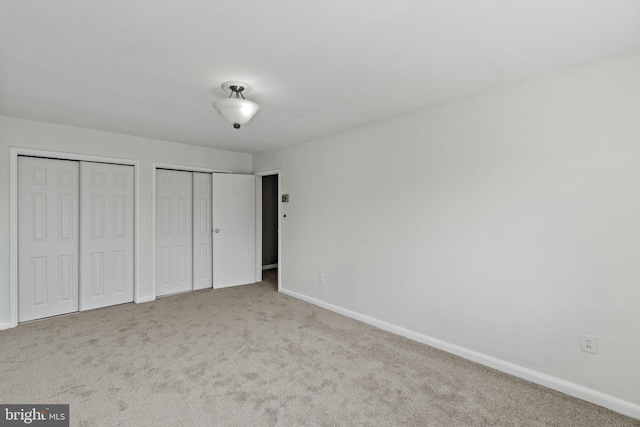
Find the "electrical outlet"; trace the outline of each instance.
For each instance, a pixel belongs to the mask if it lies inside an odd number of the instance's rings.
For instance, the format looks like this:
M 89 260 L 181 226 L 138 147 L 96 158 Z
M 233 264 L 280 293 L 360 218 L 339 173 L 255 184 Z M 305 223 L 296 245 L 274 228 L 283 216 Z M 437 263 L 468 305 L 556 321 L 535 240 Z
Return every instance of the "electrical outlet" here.
M 318 276 L 318 282 L 320 283 L 324 283 L 325 281 L 325 275 L 323 273 L 319 273 Z
M 580 334 L 580 350 L 586 352 L 596 354 L 598 353 L 597 338 L 598 337 L 584 334 Z

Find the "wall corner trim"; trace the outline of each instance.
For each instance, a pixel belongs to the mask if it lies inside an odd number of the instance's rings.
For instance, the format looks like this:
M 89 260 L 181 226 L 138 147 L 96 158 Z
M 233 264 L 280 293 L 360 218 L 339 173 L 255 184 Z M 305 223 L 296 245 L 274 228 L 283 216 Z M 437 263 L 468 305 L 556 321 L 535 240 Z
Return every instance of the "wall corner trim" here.
M 286 289 L 280 287 L 279 292 L 370 325 L 375 327 L 441 350 L 531 382 L 589 402 L 636 419 L 640 419 L 640 405 L 558 378 L 505 361 L 401 327 L 369 316 Z

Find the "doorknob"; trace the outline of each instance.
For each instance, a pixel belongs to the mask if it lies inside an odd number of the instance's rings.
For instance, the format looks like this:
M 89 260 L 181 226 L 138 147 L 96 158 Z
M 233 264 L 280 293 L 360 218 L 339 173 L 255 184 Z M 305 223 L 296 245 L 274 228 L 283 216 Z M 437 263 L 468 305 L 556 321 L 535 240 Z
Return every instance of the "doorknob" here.
M 221 231 L 219 229 L 215 229 L 214 231 L 215 233 L 219 233 Z

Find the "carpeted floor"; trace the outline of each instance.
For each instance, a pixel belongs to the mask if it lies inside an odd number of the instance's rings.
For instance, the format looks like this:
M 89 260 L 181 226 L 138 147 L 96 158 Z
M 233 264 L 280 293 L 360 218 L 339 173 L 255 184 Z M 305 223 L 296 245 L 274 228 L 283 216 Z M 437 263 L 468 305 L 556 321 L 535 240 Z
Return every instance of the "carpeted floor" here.
M 272 271 L 264 282 L 254 285 L 181 294 L 140 305 L 127 304 L 26 324 L 0 333 L 0 403 L 70 403 L 71 425 L 90 426 L 268 426 L 272 425 L 463 426 L 640 426 L 640 422 L 400 337 L 379 330 L 276 292 Z

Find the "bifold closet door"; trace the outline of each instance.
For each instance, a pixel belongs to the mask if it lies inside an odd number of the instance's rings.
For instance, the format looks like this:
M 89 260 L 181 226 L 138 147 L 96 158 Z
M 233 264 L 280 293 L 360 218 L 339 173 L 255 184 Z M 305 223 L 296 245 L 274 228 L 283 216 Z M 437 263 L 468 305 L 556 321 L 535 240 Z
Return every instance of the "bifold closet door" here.
M 255 179 L 254 175 L 212 174 L 213 200 L 213 266 L 214 288 L 219 288 L 252 283 L 256 282 L 255 237 Z
M 192 270 L 193 266 L 192 257 L 192 222 L 193 218 L 192 211 L 193 206 L 192 195 L 192 173 L 180 171 L 157 169 L 156 179 L 156 295 L 164 295 L 191 290 L 193 286 L 192 279 Z
M 18 318 L 20 322 L 73 312 L 78 310 L 79 189 L 79 162 L 27 157 L 20 156 L 18 160 L 18 285 L 19 314 Z
M 211 288 L 213 283 L 212 274 L 212 237 L 211 214 L 211 189 L 212 173 L 205 173 L 193 172 L 193 290 Z
M 86 162 L 81 162 L 80 167 L 81 206 L 80 213 L 81 218 L 80 247 L 81 270 L 80 277 L 80 310 L 85 310 L 125 303 L 133 301 L 134 269 L 134 177 L 133 166 Z

